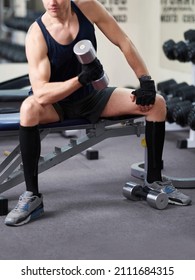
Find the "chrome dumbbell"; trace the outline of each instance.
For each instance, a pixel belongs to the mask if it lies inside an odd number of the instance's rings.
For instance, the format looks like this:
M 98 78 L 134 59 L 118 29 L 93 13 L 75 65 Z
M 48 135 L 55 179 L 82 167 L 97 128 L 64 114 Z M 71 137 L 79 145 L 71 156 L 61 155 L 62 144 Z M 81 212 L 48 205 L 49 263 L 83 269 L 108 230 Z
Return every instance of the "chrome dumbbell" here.
M 150 190 L 148 191 L 144 190 L 142 186 L 137 184 L 133 182 L 127 182 L 123 188 L 123 194 L 127 199 L 136 201 L 138 200 L 145 199 L 150 206 L 154 208 L 159 209 L 161 210 L 166 208 L 168 204 L 168 198 L 167 194 L 159 192 L 154 190 Z
M 96 52 L 90 40 L 82 40 L 75 44 L 73 50 L 77 57 L 78 61 L 82 64 L 88 64 L 94 61 L 96 57 Z M 93 84 L 94 89 L 99 90 L 103 89 L 108 86 L 109 80 L 109 79 L 106 73 L 104 71 L 103 74 L 98 80 L 92 81 L 92 86 Z

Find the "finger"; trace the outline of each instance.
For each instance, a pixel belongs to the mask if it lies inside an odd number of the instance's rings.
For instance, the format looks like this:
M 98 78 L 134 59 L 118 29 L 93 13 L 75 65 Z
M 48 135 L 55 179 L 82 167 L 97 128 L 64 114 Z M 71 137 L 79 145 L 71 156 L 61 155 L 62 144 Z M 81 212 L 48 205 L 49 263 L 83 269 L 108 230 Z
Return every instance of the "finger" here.
M 146 111 L 145 107 L 140 105 L 139 108 L 140 111 L 142 112 L 146 112 Z
M 136 97 L 134 95 L 131 95 L 130 97 L 133 103 L 134 101 L 135 103 Z

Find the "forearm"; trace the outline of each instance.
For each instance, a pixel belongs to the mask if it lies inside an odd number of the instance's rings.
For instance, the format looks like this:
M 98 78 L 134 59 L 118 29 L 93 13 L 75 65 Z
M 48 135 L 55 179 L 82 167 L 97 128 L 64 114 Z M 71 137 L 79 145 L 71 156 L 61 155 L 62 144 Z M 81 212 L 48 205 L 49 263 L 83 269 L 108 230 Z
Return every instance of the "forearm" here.
M 135 95 L 136 99 L 136 104 L 142 106 L 150 106 L 154 104 L 156 95 L 155 85 L 153 80 L 151 78 L 148 70 L 143 60 L 133 44 L 130 41 L 128 42 L 128 39 L 126 44 L 122 44 L 123 48 L 121 49 L 123 52 L 130 66 L 133 70 L 140 82 L 140 88 L 132 92 Z
M 136 48 L 131 41 L 127 38 L 125 44 L 124 41 L 121 47 L 120 47 L 128 63 L 134 72 L 137 77 L 138 78 L 139 78 L 144 75 L 150 75 L 146 65 L 144 61 L 140 55 Z
M 36 85 L 33 87 L 32 85 L 33 92 L 37 102 L 43 105 L 46 105 L 55 103 L 67 97 L 77 90 L 81 87 L 81 85 L 78 80 L 78 77 L 75 77 L 71 79 L 63 82 L 46 82 L 40 85 Z

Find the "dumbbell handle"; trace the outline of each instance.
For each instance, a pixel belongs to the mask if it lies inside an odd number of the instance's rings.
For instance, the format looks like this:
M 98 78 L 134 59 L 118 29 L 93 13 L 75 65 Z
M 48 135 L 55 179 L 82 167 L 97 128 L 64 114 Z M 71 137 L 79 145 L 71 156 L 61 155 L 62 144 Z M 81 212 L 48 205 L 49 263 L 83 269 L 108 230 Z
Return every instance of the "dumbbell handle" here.
M 74 53 L 75 53 L 78 60 L 81 64 L 88 64 L 92 62 L 93 62 L 96 57 L 96 52 L 90 40 L 82 40 L 75 44 L 75 45 L 73 49 Z M 109 79 L 106 73 L 104 72 L 103 74 L 98 80 L 92 81 L 92 86 L 93 84 L 94 89 L 99 90 L 103 89 L 108 86 L 109 82 Z
M 142 187 L 140 185 L 140 188 L 139 188 L 134 191 L 134 195 L 141 198 L 147 199 L 147 197 L 149 192 L 144 191 Z

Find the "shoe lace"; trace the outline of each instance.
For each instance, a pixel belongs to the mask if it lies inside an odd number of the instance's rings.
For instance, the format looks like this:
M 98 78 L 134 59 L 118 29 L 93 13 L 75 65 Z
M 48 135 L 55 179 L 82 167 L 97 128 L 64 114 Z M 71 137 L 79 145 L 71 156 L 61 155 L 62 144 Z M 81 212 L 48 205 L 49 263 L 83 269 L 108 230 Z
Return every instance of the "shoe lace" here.
M 171 181 L 166 181 L 164 182 L 160 182 L 160 184 L 163 188 L 166 193 L 171 193 L 175 191 L 176 190 Z
M 26 209 L 26 205 L 27 205 L 31 198 L 29 197 L 20 196 L 19 199 L 18 203 L 17 204 L 14 209 L 16 211 L 20 210 L 24 211 Z

